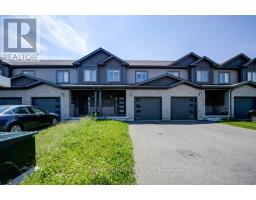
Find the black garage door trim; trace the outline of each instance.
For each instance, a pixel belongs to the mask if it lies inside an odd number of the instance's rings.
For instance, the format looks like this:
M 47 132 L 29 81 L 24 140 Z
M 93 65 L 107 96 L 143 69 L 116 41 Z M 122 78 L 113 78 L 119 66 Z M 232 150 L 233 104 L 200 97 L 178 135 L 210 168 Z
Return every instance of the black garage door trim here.
M 171 102 L 171 120 L 197 120 L 197 97 L 196 97 L 190 96 L 192 97 L 171 97 L 170 104 Z M 184 101 L 182 101 L 178 102 L 179 99 Z
M 248 116 L 248 111 L 252 109 L 256 109 L 256 97 L 234 97 L 234 118 L 237 119 L 241 119 L 246 120 L 244 119 L 249 119 Z M 247 102 L 245 101 L 242 100 L 247 100 Z
M 22 98 L 20 97 L 1 97 L 0 100 L 0 105 L 21 105 L 22 103 Z
M 158 120 L 162 120 L 162 97 L 155 96 L 153 97 L 135 97 L 134 100 L 134 118 L 135 120 L 144 121 Z M 148 103 L 150 104 L 150 102 L 145 102 L 148 100 L 152 99 L 150 100 L 156 100 L 155 102 L 153 101 L 154 105 L 150 106 L 152 105 L 143 104 L 144 103 Z
M 59 115 L 60 118 L 61 114 L 61 104 L 60 97 L 34 97 L 30 98 L 32 99 L 32 105 L 36 106 L 43 109 L 43 110 L 47 110 L 46 111 L 55 113 Z M 47 104 L 46 105 L 44 101 L 44 105 L 40 104 L 40 102 L 36 102 L 36 101 L 40 101 L 41 100 L 52 100 L 50 101 L 54 100 L 54 102 L 50 102 Z M 54 104 L 55 102 L 55 106 Z

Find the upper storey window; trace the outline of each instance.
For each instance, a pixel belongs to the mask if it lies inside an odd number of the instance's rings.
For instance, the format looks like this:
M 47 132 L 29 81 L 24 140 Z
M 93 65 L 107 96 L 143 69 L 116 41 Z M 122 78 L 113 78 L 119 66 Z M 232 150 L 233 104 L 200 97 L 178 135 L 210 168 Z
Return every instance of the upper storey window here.
M 118 70 L 108 70 L 107 76 L 107 80 L 111 82 L 119 82 L 120 80 L 120 71 Z
M 209 80 L 209 72 L 205 70 L 198 70 L 197 73 L 197 82 L 208 82 Z
M 148 79 L 148 72 L 144 71 L 137 71 L 135 76 L 136 82 L 142 82 Z
M 167 73 L 177 77 L 180 77 L 180 72 L 178 71 L 170 71 Z
M 219 83 L 224 84 L 226 84 L 230 83 L 230 73 L 228 72 L 220 72 L 219 75 Z
M 84 70 L 84 81 L 93 82 L 95 82 L 97 80 L 96 77 L 96 70 Z
M 249 71 L 247 74 L 247 79 L 248 81 L 252 81 L 256 82 L 256 72 L 254 71 L 255 72 Z
M 69 83 L 69 71 L 59 70 L 56 72 L 57 79 L 57 83 Z
M 33 70 L 25 70 L 23 71 L 22 72 L 22 73 L 30 76 L 35 76 L 35 71 Z

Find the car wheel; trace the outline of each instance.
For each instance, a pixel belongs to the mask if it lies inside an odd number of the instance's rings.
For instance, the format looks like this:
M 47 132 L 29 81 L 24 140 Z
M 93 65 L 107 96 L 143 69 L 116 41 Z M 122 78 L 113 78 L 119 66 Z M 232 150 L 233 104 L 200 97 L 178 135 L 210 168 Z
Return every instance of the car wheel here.
M 251 119 L 252 122 L 256 122 L 256 116 L 252 116 Z
M 53 119 L 52 120 L 52 125 L 56 125 L 57 123 L 58 122 L 56 118 L 55 118 Z
M 22 127 L 20 125 L 16 124 L 12 125 L 9 129 L 10 129 L 10 132 L 18 132 L 22 131 Z

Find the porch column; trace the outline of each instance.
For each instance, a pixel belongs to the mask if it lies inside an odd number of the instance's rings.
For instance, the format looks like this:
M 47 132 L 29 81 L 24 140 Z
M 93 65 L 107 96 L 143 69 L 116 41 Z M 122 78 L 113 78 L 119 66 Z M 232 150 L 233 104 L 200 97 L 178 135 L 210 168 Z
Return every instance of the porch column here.
M 97 90 L 95 90 L 94 93 L 94 112 L 97 112 Z
M 98 110 L 100 117 L 102 114 L 102 92 L 103 91 L 99 90 L 99 99 Z

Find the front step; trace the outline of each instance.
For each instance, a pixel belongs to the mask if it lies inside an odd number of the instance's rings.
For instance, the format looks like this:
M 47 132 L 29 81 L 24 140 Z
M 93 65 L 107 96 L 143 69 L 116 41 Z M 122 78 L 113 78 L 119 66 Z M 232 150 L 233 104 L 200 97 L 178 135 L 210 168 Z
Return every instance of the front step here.
M 230 119 L 230 117 L 228 116 L 207 116 L 206 115 L 205 120 L 213 122 L 218 122 L 222 120 Z

